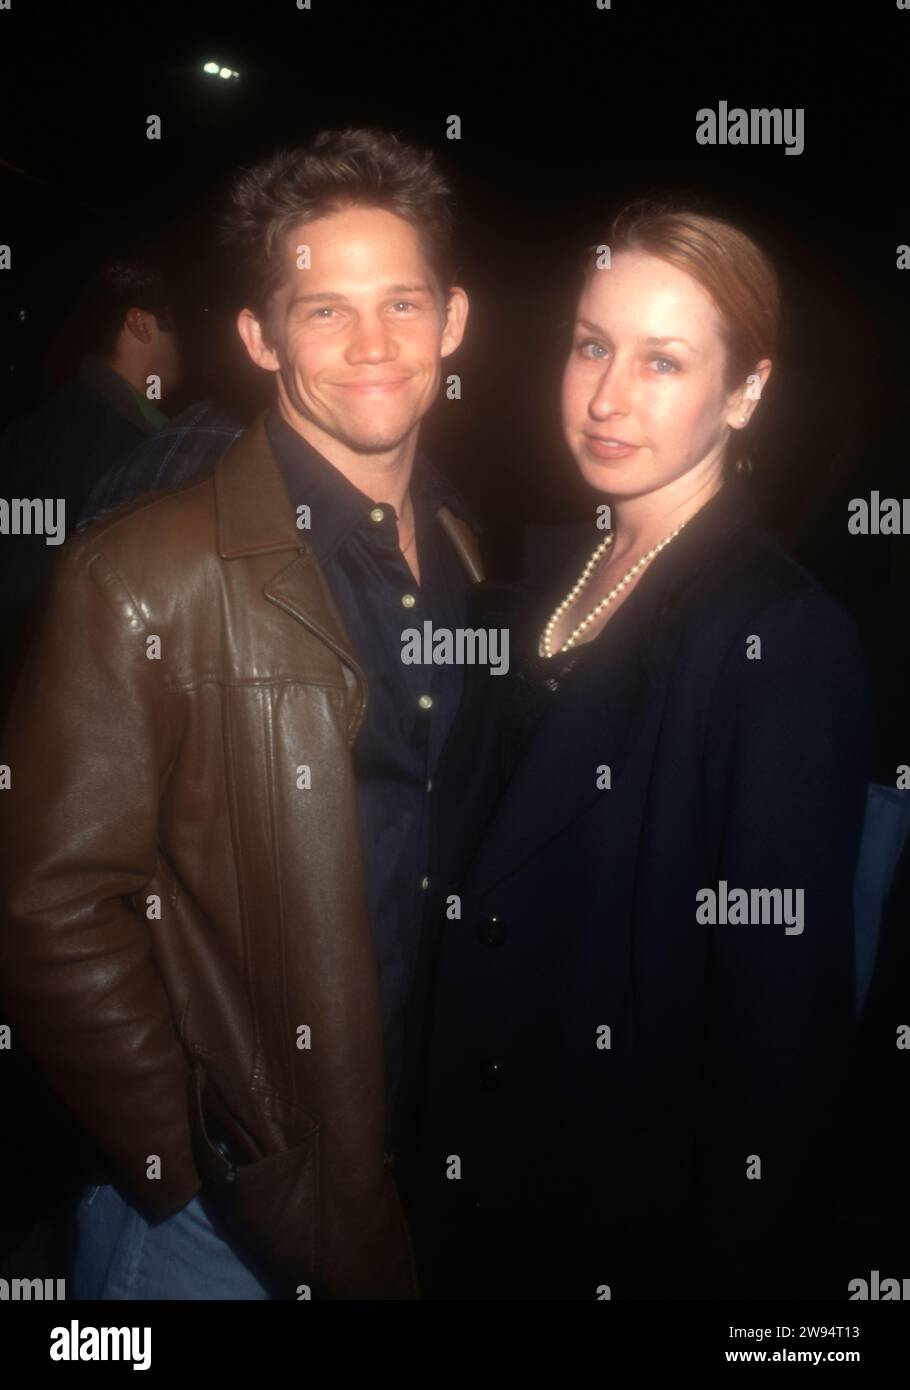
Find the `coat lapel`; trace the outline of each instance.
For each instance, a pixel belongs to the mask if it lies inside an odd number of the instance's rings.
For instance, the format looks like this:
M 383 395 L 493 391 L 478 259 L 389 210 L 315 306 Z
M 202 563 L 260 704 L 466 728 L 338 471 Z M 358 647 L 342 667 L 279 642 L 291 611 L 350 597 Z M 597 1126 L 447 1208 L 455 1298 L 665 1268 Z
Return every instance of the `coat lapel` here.
M 291 557 L 263 586 L 264 596 L 293 616 L 336 652 L 343 665 L 345 681 L 355 701 L 349 734 L 352 741 L 362 723 L 368 695 L 367 679 L 330 589 L 305 533 L 296 527 L 285 484 L 266 434 L 264 410 L 215 463 L 214 478 L 218 554 L 225 559 L 282 552 Z M 446 506 L 441 506 L 437 516 L 473 582 L 483 577 L 478 545 L 471 529 Z
M 354 701 L 349 727 L 349 739 L 353 741 L 365 713 L 368 690 L 366 678 L 348 633 L 305 533 L 296 527 L 287 492 L 265 430 L 264 411 L 215 463 L 214 478 L 218 553 L 226 560 L 273 553 L 292 557 L 263 585 L 263 596 L 296 618 L 336 653 L 342 665 L 345 682 Z

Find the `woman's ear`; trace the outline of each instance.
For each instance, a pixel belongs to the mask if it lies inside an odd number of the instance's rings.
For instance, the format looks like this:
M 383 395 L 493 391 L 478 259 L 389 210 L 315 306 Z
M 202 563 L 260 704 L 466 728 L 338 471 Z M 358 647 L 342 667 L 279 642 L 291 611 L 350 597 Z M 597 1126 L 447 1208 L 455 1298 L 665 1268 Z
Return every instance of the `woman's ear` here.
M 743 384 L 729 398 L 726 424 L 732 429 L 743 429 L 748 423 L 757 405 L 771 372 L 773 364 L 769 357 L 758 362 Z

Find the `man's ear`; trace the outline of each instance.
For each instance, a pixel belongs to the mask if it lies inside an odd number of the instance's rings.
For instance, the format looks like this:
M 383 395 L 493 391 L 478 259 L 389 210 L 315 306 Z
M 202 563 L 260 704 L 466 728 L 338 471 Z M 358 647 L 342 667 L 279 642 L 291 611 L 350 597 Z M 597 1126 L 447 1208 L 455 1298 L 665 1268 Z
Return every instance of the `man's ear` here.
M 468 296 L 462 288 L 457 286 L 450 289 L 447 300 L 445 325 L 443 330 L 441 346 L 441 356 L 445 357 L 455 351 L 462 342 L 469 310 Z
M 152 341 L 154 316 L 148 314 L 139 307 L 129 307 L 125 315 L 123 327 L 133 338 L 146 345 Z
M 245 308 L 239 312 L 236 322 L 237 330 L 252 361 L 258 366 L 269 371 L 279 371 L 279 362 L 276 352 L 266 344 L 261 321 L 249 309 Z

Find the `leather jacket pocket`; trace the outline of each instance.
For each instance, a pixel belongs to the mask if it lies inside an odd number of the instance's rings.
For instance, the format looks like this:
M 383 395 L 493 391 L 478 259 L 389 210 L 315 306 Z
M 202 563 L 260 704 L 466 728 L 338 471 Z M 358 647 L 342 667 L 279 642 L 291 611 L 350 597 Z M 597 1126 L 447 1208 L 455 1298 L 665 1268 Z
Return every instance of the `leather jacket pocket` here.
M 273 1111 L 276 1105 L 289 1111 L 292 1119 L 286 1127 L 291 1146 L 266 1153 L 248 1120 L 240 1118 L 240 1108 L 226 1093 L 223 1079 L 216 1084 L 207 1065 L 197 1057 L 190 1077 L 190 1121 L 195 1159 L 204 1183 L 200 1197 L 235 1239 L 239 1252 L 277 1297 L 295 1298 L 298 1284 L 309 1284 L 315 1293 L 320 1286 L 319 1129 L 303 1112 L 264 1092 L 259 1099 Z

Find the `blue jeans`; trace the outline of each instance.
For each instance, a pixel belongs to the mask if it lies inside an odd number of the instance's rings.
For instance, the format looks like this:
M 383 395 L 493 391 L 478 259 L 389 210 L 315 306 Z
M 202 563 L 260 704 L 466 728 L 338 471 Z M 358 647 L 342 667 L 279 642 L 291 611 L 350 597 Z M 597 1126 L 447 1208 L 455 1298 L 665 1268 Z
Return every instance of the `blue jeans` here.
M 111 1184 L 85 1188 L 77 1206 L 78 1241 L 71 1282 L 74 1300 L 266 1300 L 272 1297 L 214 1228 L 197 1195 L 174 1216 L 152 1226 Z

